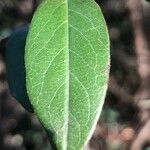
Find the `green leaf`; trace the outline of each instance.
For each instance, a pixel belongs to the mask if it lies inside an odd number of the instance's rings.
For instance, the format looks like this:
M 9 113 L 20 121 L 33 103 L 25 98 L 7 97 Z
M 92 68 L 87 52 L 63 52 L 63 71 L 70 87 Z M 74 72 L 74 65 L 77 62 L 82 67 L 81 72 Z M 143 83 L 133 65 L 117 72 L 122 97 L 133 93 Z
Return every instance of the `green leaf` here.
M 6 53 L 5 51 L 6 59 L 7 78 L 8 79 L 9 87 L 11 93 L 13 97 L 17 99 L 17 101 L 21 103 L 23 106 L 23 107 L 27 109 L 28 111 L 33 112 L 33 108 L 29 100 L 26 89 L 26 82 L 24 61 L 25 43 L 28 30 L 28 26 L 21 26 L 14 31 L 8 39 L 6 46 Z
M 33 18 L 26 45 L 25 60 L 27 75 L 27 90 L 35 111 L 46 130 L 53 132 L 54 139 L 53 139 L 59 150 L 81 150 L 91 137 L 98 119 L 103 105 L 107 87 L 109 72 L 109 65 L 110 61 L 109 56 L 109 40 L 107 28 L 103 16 L 99 7 L 93 0 L 45 0 L 37 10 Z

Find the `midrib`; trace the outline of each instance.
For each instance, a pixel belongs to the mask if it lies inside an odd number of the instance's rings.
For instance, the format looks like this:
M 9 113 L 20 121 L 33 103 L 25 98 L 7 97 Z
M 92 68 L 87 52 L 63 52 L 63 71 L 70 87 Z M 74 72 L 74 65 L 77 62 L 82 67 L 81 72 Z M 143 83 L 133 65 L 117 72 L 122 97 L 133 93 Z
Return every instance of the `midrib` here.
M 69 96 L 70 98 L 69 94 L 70 90 L 69 92 L 70 82 L 70 63 L 69 58 L 70 60 L 69 51 L 69 0 L 66 0 L 67 7 L 66 5 L 67 12 L 66 10 L 67 14 L 67 36 L 68 36 L 67 40 L 68 38 L 67 43 L 67 53 L 68 51 L 67 57 L 68 61 L 67 59 L 67 66 L 68 70 L 67 68 L 66 83 L 66 100 L 64 108 L 65 108 L 65 117 L 64 115 L 65 119 L 64 117 L 65 123 L 64 122 L 65 127 L 64 127 L 65 129 L 64 134 L 63 149 L 63 150 L 67 150 L 68 148 L 68 136 L 69 130 L 68 132 L 69 128 Z

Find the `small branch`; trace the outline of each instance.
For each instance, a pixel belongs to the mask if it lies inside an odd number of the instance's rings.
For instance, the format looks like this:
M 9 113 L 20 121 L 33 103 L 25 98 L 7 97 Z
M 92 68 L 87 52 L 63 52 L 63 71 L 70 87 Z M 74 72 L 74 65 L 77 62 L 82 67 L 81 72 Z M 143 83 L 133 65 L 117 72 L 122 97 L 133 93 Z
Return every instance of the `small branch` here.
M 133 96 L 129 94 L 122 88 L 117 84 L 117 82 L 114 77 L 111 76 L 110 78 L 109 87 L 109 91 L 115 95 L 117 98 L 118 96 L 118 99 L 126 103 L 128 102 L 133 103 Z
M 135 51 L 137 58 L 137 70 L 139 74 L 141 80 L 140 83 L 140 88 L 137 92 L 136 97 L 135 95 L 135 100 L 139 100 L 148 98 L 149 97 L 150 73 L 150 68 L 149 70 L 150 64 L 150 53 L 148 47 L 148 43 L 143 31 L 143 22 L 142 17 L 143 19 L 142 9 L 142 5 L 141 0 L 125 0 L 126 5 L 130 13 L 130 19 L 133 27 L 134 35 L 134 41 Z
M 132 145 L 130 150 L 141 150 L 145 143 L 148 142 L 150 143 L 150 120 L 148 120 L 140 131 L 138 135 Z
M 146 121 L 149 118 L 149 108 L 144 107 L 150 102 L 144 99 L 148 99 L 150 95 L 150 87 L 149 89 L 150 81 L 150 53 L 148 47 L 148 43 L 146 38 L 144 34 L 143 27 L 143 22 L 142 17 L 143 19 L 142 8 L 142 1 L 140 0 L 125 0 L 125 3 L 130 13 L 130 17 L 129 15 L 132 24 L 134 35 L 134 42 L 135 52 L 137 59 L 137 69 L 140 79 L 139 84 L 140 82 L 140 87 L 136 94 L 135 94 L 134 98 L 135 104 L 136 102 L 140 110 L 139 113 L 140 115 L 140 119 L 141 123 L 147 121 L 146 122 L 143 127 L 140 131 L 135 139 L 132 144 L 130 150 L 141 150 L 143 146 L 146 142 L 150 142 L 150 120 Z
M 127 54 L 122 50 L 121 52 L 121 50 L 117 50 L 117 52 L 115 54 L 115 59 L 116 57 L 120 64 L 121 63 L 125 69 L 127 69 L 131 68 L 131 69 L 136 67 L 137 64 L 136 61 L 135 57 L 133 57 Z

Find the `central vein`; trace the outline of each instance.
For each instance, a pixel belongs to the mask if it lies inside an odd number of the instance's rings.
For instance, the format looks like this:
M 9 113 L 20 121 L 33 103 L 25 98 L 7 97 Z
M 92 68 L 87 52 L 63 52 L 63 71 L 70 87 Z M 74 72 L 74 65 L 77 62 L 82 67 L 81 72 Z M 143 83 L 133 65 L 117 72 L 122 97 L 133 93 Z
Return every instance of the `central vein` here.
M 69 67 L 70 69 L 69 62 L 69 4 L 68 0 L 66 0 L 66 6 L 67 12 L 66 10 L 67 15 L 66 13 L 67 19 L 67 40 L 68 38 L 67 43 L 67 51 L 66 56 L 67 62 L 66 60 L 67 65 L 66 70 L 66 98 L 64 106 L 65 110 L 65 114 L 64 118 L 65 116 L 64 121 L 65 121 L 64 126 L 64 130 L 65 128 L 64 133 L 65 131 L 64 136 L 64 142 L 63 146 L 64 150 L 67 150 L 68 132 L 69 128 L 69 90 L 70 86 L 69 88 L 70 80 L 69 82 L 70 78 L 70 72 Z

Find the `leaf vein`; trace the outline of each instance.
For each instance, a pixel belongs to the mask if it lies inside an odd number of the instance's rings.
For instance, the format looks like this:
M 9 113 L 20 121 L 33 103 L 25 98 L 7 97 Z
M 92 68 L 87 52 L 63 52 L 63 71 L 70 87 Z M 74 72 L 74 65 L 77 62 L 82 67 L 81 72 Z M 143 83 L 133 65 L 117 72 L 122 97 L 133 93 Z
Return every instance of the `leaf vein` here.
M 85 124 L 86 126 L 89 121 L 90 115 L 90 110 L 91 112 L 90 108 L 91 110 L 90 105 L 90 97 L 88 92 L 86 88 L 76 75 L 74 73 L 70 72 L 70 73 L 78 82 L 84 90 L 88 101 L 87 104 L 88 102 L 88 118 Z
M 95 64 L 94 71 L 97 67 L 98 62 L 97 57 L 97 53 L 95 51 L 93 46 L 91 42 L 82 32 L 72 25 L 70 23 L 70 27 L 77 31 L 78 32 L 83 36 L 81 37 L 85 37 L 84 38 L 89 44 L 92 49 L 94 54 L 95 54 Z

